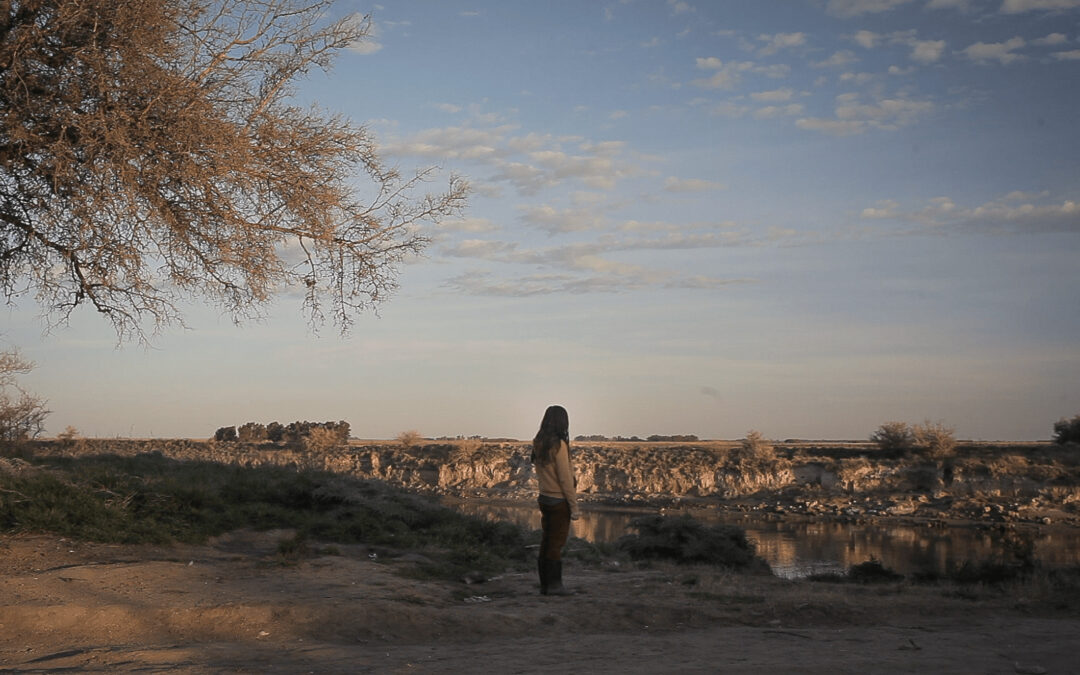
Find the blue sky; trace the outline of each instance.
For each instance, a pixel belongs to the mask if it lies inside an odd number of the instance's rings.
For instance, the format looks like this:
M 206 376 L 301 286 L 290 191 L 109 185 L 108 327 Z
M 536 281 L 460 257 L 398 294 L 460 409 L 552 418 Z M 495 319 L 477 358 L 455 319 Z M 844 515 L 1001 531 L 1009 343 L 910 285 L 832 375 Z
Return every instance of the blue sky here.
M 341 56 L 331 74 L 310 78 L 299 95 L 368 125 L 388 161 L 406 171 L 433 165 L 468 176 L 474 190 L 466 215 L 432 229 L 433 245 L 401 271 L 399 292 L 376 315 L 361 316 L 349 337 L 309 331 L 295 297 L 282 295 L 265 321 L 237 327 L 210 308 L 190 307 L 187 329 L 171 329 L 147 348 L 117 344 L 108 323 L 86 311 L 47 336 L 33 306 L 8 309 L 3 339 L 39 364 L 23 384 L 51 401 L 50 433 L 72 424 L 89 436 L 209 436 L 217 427 L 246 421 L 347 419 L 358 437 L 386 438 L 411 428 L 427 435 L 531 436 L 550 402 L 569 408 L 572 434 L 697 434 L 704 438 L 737 438 L 754 428 L 773 438 L 866 438 L 882 421 L 945 421 L 964 439 L 1047 439 L 1054 420 L 1080 412 L 1080 86 L 1080 0 L 928 0 L 444 2 L 412 0 L 375 5 L 341 1 L 338 13 L 372 13 L 373 37 Z

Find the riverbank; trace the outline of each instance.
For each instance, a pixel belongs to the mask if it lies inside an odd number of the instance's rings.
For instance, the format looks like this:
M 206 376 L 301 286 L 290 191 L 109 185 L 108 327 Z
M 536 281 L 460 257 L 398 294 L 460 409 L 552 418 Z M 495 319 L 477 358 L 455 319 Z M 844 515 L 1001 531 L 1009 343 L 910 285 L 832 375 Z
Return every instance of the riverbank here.
M 417 557 L 402 551 L 380 556 L 367 546 L 346 546 L 286 564 L 277 545 L 293 533 L 237 531 L 213 539 L 205 545 L 98 545 L 48 535 L 4 537 L 0 543 L 0 672 L 142 672 L 147 670 L 192 672 L 450 673 L 477 670 L 499 672 L 702 673 L 706 672 L 901 673 L 915 672 L 1072 673 L 1080 643 L 1078 584 L 1037 578 L 1003 587 L 976 586 L 792 582 L 765 576 L 736 575 L 720 569 L 659 564 L 643 566 L 567 560 L 564 578 L 579 594 L 566 598 L 540 597 L 531 571 L 509 571 L 473 584 L 416 578 Z
M 696 443 L 574 443 L 574 457 L 581 500 L 596 505 L 717 510 L 759 518 L 804 518 L 858 523 L 905 522 L 941 527 L 967 523 L 984 527 L 1065 525 L 1080 528 L 1080 448 L 1042 443 L 993 443 L 961 442 L 947 457 L 889 456 L 868 442 L 791 441 L 748 452 L 735 442 L 715 441 Z M 25 444 L 23 452 L 39 456 L 135 455 L 149 452 L 180 460 L 201 460 L 246 467 L 277 466 L 318 469 L 359 478 L 372 479 L 430 495 L 521 501 L 532 500 L 535 488 L 528 443 L 423 442 L 407 447 L 392 441 L 360 441 L 313 450 L 273 444 L 166 439 L 83 439 L 68 441 L 36 441 Z

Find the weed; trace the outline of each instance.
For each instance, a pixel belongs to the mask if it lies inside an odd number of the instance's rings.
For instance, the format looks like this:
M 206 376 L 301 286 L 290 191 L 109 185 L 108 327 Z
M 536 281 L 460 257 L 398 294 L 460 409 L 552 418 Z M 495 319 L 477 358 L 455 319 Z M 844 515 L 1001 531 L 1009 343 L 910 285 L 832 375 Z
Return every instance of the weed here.
M 765 564 L 756 556 L 753 543 L 747 539 L 745 530 L 736 526 L 723 524 L 707 526 L 687 515 L 679 517 L 668 517 L 655 515 L 640 517 L 632 520 L 628 527 L 638 533 L 624 536 L 617 542 L 618 548 L 635 560 L 667 559 L 682 563 L 701 563 L 738 568 L 748 568 Z

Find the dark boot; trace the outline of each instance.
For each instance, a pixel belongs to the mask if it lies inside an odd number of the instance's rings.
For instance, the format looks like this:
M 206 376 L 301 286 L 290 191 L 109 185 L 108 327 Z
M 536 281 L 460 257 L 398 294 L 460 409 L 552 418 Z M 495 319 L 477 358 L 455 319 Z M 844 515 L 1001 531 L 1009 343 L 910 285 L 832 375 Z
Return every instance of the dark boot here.
M 540 583 L 540 591 L 542 595 L 547 595 L 548 591 L 547 560 L 543 557 L 538 557 L 538 572 Z
M 547 567 L 547 587 L 545 595 L 552 595 L 561 596 L 572 595 L 573 593 L 565 588 L 562 583 L 562 560 L 553 561 L 553 560 L 546 561 Z

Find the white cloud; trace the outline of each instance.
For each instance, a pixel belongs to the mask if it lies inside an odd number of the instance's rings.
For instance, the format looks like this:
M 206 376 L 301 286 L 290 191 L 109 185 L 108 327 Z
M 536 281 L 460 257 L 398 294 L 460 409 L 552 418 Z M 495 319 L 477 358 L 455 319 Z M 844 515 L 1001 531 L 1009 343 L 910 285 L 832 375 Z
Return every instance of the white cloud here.
M 863 217 L 886 217 L 909 222 L 920 226 L 906 234 L 917 234 L 928 231 L 940 232 L 971 233 L 982 232 L 1004 234 L 1080 233 L 1080 204 L 1072 200 L 1046 204 L 1047 191 L 1036 193 L 1013 191 L 1001 198 L 975 207 L 959 207 L 951 198 L 943 196 L 930 199 L 923 207 L 904 211 L 894 201 L 887 200 L 863 211 Z
M 588 206 L 568 209 L 559 209 L 546 204 L 540 205 L 520 207 L 522 221 L 549 234 L 575 232 L 598 229 L 604 226 L 605 222 L 604 217 Z
M 887 12 L 912 0 L 829 0 L 825 10 L 830 14 L 844 18 L 849 18 L 865 14 Z
M 375 53 L 382 49 L 383 45 L 378 41 L 379 33 L 378 26 L 372 21 L 370 21 L 366 35 L 360 39 L 349 44 L 347 48 L 354 53 L 366 55 Z M 362 23 L 370 20 L 357 12 L 347 18 L 351 23 Z
M 1014 37 L 1003 43 L 991 43 L 977 42 L 967 47 L 961 51 L 967 58 L 977 63 L 984 64 L 994 61 L 1006 65 L 1025 58 L 1021 55 L 1013 52 L 1025 46 L 1025 40 L 1020 37 Z
M 865 30 L 859 30 L 854 34 L 853 39 L 856 43 L 864 48 L 869 49 L 876 47 L 879 43 L 881 36 L 871 31 Z
M 766 102 L 771 103 L 790 101 L 794 95 L 794 91 L 789 88 L 782 88 L 780 89 L 751 93 L 750 98 L 759 102 Z
M 723 61 L 715 57 L 696 58 L 697 67 L 702 70 L 712 70 L 716 72 L 707 79 L 699 79 L 693 80 L 693 84 L 706 89 L 715 89 L 719 88 L 728 89 L 737 86 L 741 79 L 741 74 L 751 70 L 756 66 L 753 62 Z
M 798 128 L 839 136 L 854 135 L 873 129 L 887 130 L 892 131 L 912 124 L 934 111 L 935 107 L 931 101 L 910 99 L 902 95 L 897 95 L 890 97 L 880 97 L 870 102 L 865 102 L 859 93 L 848 93 L 837 96 L 834 112 L 836 119 L 820 118 L 803 118 L 795 121 Z
M 659 38 L 654 36 L 650 40 L 645 41 L 638 44 L 643 48 L 651 48 L 658 47 L 664 43 Z
M 663 190 L 670 192 L 700 192 L 727 189 L 723 183 L 701 179 L 686 179 L 670 176 L 664 180 Z
M 791 33 L 763 34 L 758 36 L 758 41 L 766 43 L 759 51 L 759 55 L 772 55 L 783 49 L 787 49 L 805 45 L 806 41 L 806 37 L 804 33 L 800 32 Z
M 1000 10 L 1003 13 L 1019 13 L 1037 10 L 1063 10 L 1067 9 L 1080 8 L 1080 0 L 1004 0 Z
M 584 142 L 580 137 L 558 137 L 542 134 L 513 135 L 517 128 L 511 124 L 480 128 L 463 125 L 424 130 L 406 138 L 390 138 L 381 143 L 386 156 L 405 155 L 426 157 L 440 161 L 463 160 L 493 166 L 496 172 L 487 181 L 511 183 L 522 193 L 529 194 L 567 182 L 578 183 L 586 188 L 607 190 L 613 188 L 620 179 L 641 174 L 642 170 L 623 155 L 624 141 L 608 141 L 597 143 Z M 578 152 L 568 153 L 563 146 L 568 143 L 576 143 Z
M 812 64 L 815 67 L 821 68 L 826 67 L 844 67 L 858 62 L 858 58 L 851 50 L 840 50 L 831 55 L 829 58 Z
M 1061 33 L 1051 33 L 1044 37 L 1032 41 L 1031 44 L 1038 46 L 1053 46 L 1066 43 L 1067 41 L 1067 36 Z
M 925 65 L 938 61 L 941 57 L 944 51 L 946 44 L 945 40 L 916 40 L 911 43 L 912 51 L 910 57 L 915 62 Z
M 872 81 L 878 77 L 871 73 L 859 72 L 861 73 L 851 72 L 844 72 L 839 77 L 840 82 L 851 82 L 857 85 L 864 85 Z
M 608 118 L 613 121 L 625 118 L 629 116 L 628 112 L 624 110 L 616 110 L 609 114 Z
M 1060 60 L 1080 60 L 1080 50 L 1072 50 L 1068 51 L 1055 52 L 1053 55 L 1056 58 Z
M 458 105 L 447 103 L 441 103 L 434 105 L 437 109 L 448 113 L 455 114 L 461 112 L 462 107 Z
M 667 0 L 667 3 L 673 13 L 676 15 L 695 12 L 695 8 L 683 0 Z
M 803 104 L 792 104 L 781 106 L 766 106 L 759 109 L 754 112 L 754 117 L 758 119 L 766 119 L 785 116 L 795 116 L 804 114 L 805 110 Z
M 881 200 L 873 207 L 864 208 L 861 213 L 861 217 L 869 219 L 884 219 L 896 217 L 899 203 L 893 200 Z
M 836 136 L 841 136 L 856 135 L 862 133 L 865 129 L 865 124 L 859 121 L 822 118 L 799 118 L 795 123 L 798 128 L 810 131 L 814 131 Z

